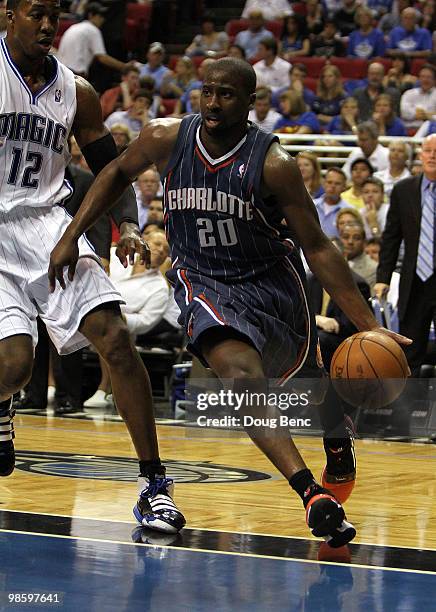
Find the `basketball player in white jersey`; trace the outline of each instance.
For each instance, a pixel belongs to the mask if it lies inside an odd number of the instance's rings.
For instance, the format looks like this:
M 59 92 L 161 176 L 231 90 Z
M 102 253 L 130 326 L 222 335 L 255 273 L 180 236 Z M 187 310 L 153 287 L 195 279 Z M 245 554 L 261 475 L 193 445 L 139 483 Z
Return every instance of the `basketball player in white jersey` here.
M 82 236 L 77 243 L 78 263 L 69 270 L 70 284 L 49 288 L 48 272 L 50 253 L 71 221 L 61 204 L 71 194 L 71 187 L 64 179 L 64 171 L 70 157 L 67 142 L 68 134 L 73 133 L 92 171 L 96 174 L 117 155 L 114 141 L 103 124 L 98 96 L 88 82 L 74 74 L 49 54 L 58 24 L 60 9 L 59 0 L 7 0 L 7 37 L 0 41 L 0 221 L 1 235 L 0 258 L 0 475 L 7 476 L 14 470 L 13 426 L 11 408 L 11 396 L 25 386 L 31 376 L 34 347 L 37 341 L 36 320 L 38 314 L 46 325 L 52 340 L 60 354 L 68 354 L 91 342 L 109 367 L 113 391 L 117 406 L 127 425 L 139 458 L 142 496 L 150 508 L 144 523 L 158 530 L 176 533 L 185 523 L 183 516 L 176 508 L 171 496 L 172 480 L 165 477 L 165 469 L 160 462 L 148 376 L 131 340 L 119 308 L 120 296 L 107 278 L 95 253 Z M 136 218 L 121 218 L 120 260 L 125 264 L 139 250 L 143 261 L 149 260 L 148 248 L 140 237 Z M 134 195 L 132 190 L 123 196 L 120 206 L 137 210 Z

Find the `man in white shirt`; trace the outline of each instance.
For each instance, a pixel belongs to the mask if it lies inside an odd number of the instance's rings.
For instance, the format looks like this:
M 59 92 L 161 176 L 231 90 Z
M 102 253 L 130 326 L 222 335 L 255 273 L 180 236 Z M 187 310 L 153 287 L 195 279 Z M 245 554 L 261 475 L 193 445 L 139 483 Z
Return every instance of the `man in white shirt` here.
M 149 270 L 138 258 L 134 265 L 118 272 L 114 270 L 111 274 L 112 281 L 120 293 L 125 303 L 121 309 L 131 335 L 145 334 L 154 328 L 161 320 L 167 311 L 171 295 L 169 287 L 159 268 L 168 256 L 169 248 L 164 233 L 160 230 L 147 235 L 147 242 L 150 248 L 151 256 Z M 122 265 L 116 263 L 116 257 L 111 263 L 119 269 Z
M 419 71 L 419 79 L 420 87 L 415 88 L 405 91 L 401 97 L 400 106 L 400 112 L 401 116 L 407 128 L 419 128 L 425 120 L 436 120 L 436 90 L 435 86 L 436 68 L 430 64 L 425 64 Z
M 281 114 L 271 108 L 271 99 L 272 95 L 270 89 L 266 87 L 258 87 L 256 90 L 256 99 L 254 103 L 254 108 L 249 112 L 248 119 L 263 129 L 268 132 L 272 132 L 275 124 L 277 120 L 282 118 Z
M 294 14 L 287 0 L 246 0 L 246 2 L 241 17 L 244 19 L 248 18 L 251 12 L 255 10 L 262 11 L 263 15 L 266 20 L 278 20 L 289 15 Z
M 92 62 L 96 59 L 109 68 L 120 71 L 129 66 L 134 65 L 134 62 L 124 63 L 107 54 L 103 38 L 100 29 L 104 22 L 107 9 L 97 2 L 92 2 L 87 5 L 86 19 L 80 23 L 75 24 L 68 28 L 62 37 L 60 42 L 58 56 L 60 61 L 70 68 L 74 73 L 86 77 Z
M 285 86 L 290 87 L 290 74 L 289 76 L 290 63 L 277 56 L 278 50 L 277 40 L 270 38 L 265 38 L 259 44 L 259 56 L 261 60 L 255 63 L 253 67 L 256 73 L 258 86 L 268 86 L 273 92 L 276 90 Z
M 389 167 L 384 170 L 376 172 L 373 176 L 381 181 L 384 187 L 384 193 L 389 200 L 394 185 L 399 181 L 410 176 L 410 172 L 407 167 L 407 163 L 410 158 L 410 149 L 408 144 L 402 141 L 391 141 L 388 148 L 389 152 Z
M 357 125 L 357 142 L 359 146 L 350 153 L 342 169 L 345 173 L 349 181 L 351 177 L 351 166 L 354 160 L 360 158 L 366 158 L 369 162 L 376 172 L 386 170 L 389 166 L 389 152 L 387 148 L 381 145 L 378 141 L 379 134 L 377 125 L 372 121 L 365 121 Z

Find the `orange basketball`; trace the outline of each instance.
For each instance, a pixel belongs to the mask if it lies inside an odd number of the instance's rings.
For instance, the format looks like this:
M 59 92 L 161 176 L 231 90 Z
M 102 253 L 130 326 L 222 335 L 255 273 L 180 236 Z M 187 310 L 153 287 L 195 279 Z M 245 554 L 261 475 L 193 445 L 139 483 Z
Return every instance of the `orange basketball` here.
M 331 364 L 330 373 L 334 388 L 341 397 L 348 403 L 356 407 L 375 408 L 380 408 L 394 401 L 403 391 L 408 373 L 408 364 L 404 353 L 399 344 L 388 336 L 379 332 L 370 331 L 357 333 L 343 341 L 334 353 Z

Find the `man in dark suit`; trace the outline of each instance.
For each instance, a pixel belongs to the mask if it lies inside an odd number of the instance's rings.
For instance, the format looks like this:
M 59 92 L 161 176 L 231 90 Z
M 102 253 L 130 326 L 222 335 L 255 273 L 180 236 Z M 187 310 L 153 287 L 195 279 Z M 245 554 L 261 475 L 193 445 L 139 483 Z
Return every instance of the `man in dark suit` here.
M 436 312 L 436 214 L 435 210 L 436 190 L 436 134 L 432 134 L 425 139 L 422 146 L 421 157 L 423 174 L 405 179 L 396 184 L 391 195 L 391 202 L 383 235 L 376 284 L 374 288 L 375 294 L 380 300 L 386 295 L 393 272 L 396 266 L 400 244 L 404 240 L 405 250 L 400 279 L 398 309 L 401 333 L 413 339 L 413 345 L 403 346 L 413 375 L 418 377 L 420 368 L 425 357 L 431 322 Z

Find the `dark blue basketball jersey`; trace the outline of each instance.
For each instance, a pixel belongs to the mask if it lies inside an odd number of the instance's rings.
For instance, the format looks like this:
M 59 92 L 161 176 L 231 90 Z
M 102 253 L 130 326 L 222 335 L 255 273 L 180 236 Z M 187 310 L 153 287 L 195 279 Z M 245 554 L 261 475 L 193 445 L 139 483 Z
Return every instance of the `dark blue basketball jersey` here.
M 246 280 L 258 276 L 291 254 L 299 260 L 298 251 L 292 241 L 289 230 L 281 223 L 283 216 L 273 198 L 263 199 L 260 192 L 260 187 L 265 157 L 270 145 L 277 140 L 277 136 L 267 133 L 251 123 L 245 136 L 233 149 L 219 159 L 211 159 L 200 139 L 201 115 L 189 115 L 182 120 L 173 154 L 162 177 L 164 188 L 164 218 L 170 247 L 173 267 L 194 270 L 223 282 Z

